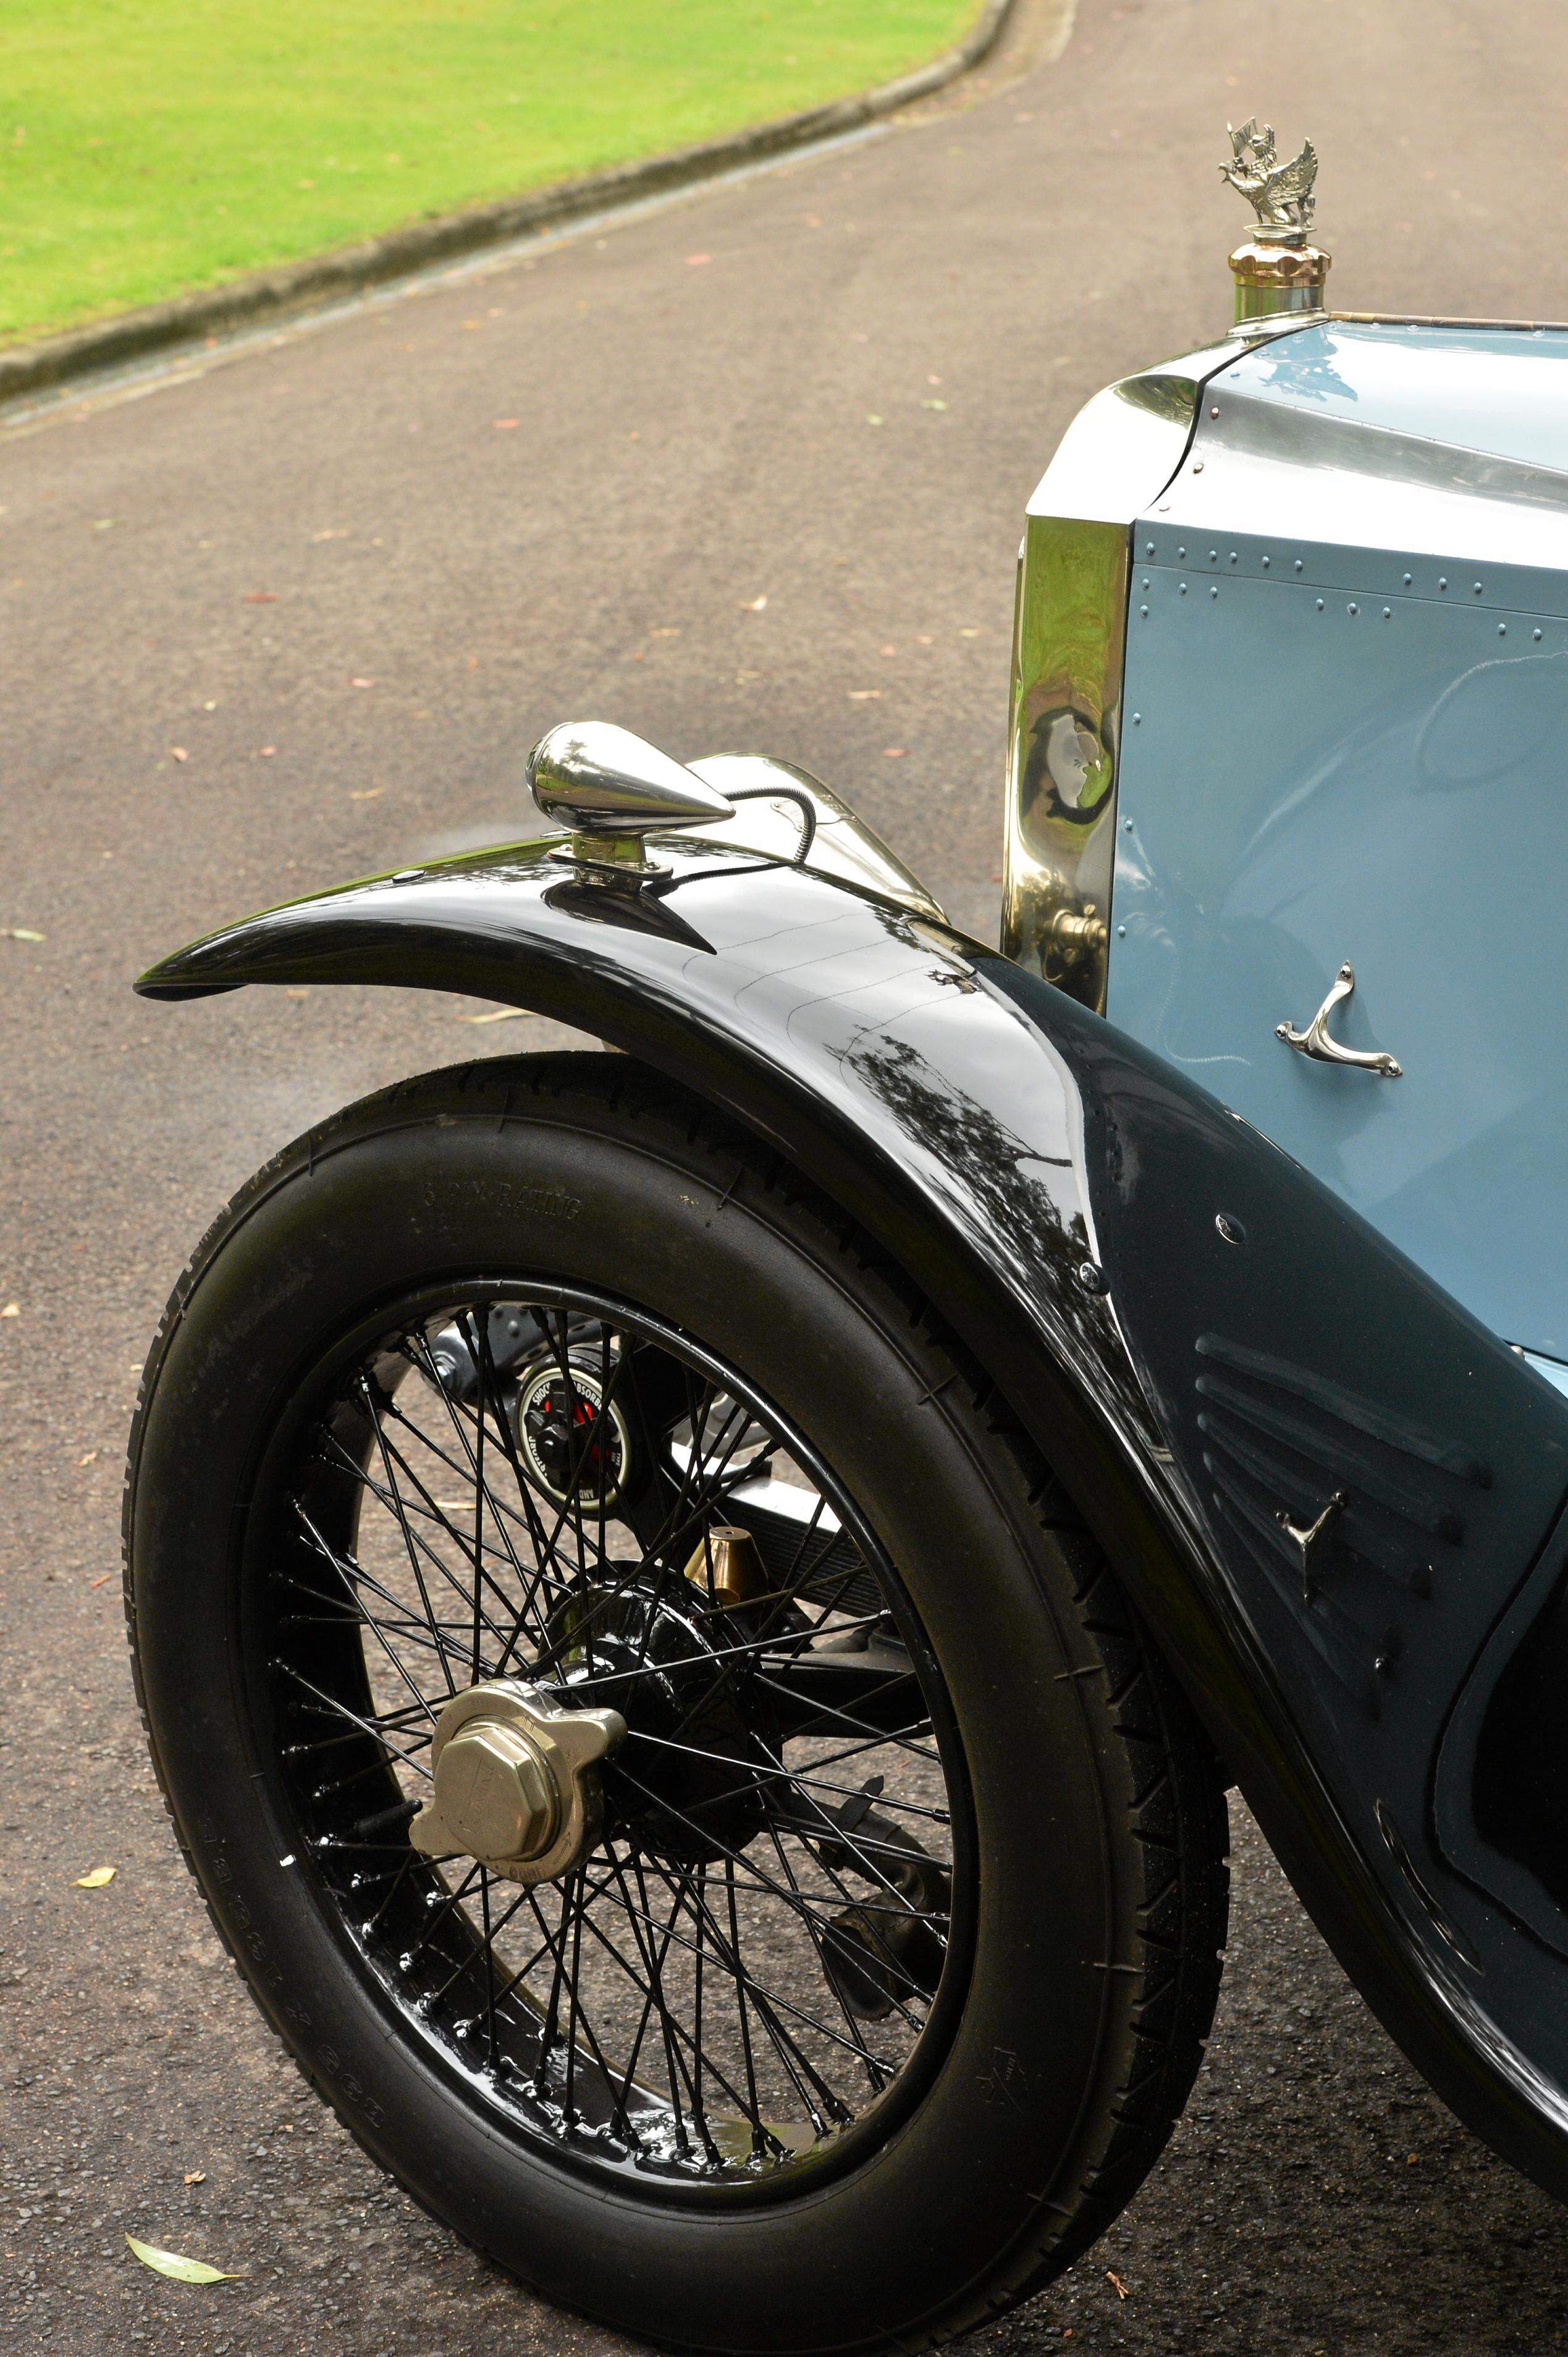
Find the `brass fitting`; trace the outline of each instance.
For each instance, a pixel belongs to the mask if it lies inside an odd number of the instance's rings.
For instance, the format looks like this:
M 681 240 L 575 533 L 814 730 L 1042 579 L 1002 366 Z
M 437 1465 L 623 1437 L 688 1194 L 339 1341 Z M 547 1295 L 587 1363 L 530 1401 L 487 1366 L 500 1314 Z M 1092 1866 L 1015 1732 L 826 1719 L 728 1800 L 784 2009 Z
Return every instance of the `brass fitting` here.
M 769 1582 L 756 1542 L 746 1530 L 732 1526 L 717 1526 L 708 1531 L 684 1566 L 684 1577 L 705 1595 L 710 1595 L 724 1609 L 745 1603 L 767 1592 Z

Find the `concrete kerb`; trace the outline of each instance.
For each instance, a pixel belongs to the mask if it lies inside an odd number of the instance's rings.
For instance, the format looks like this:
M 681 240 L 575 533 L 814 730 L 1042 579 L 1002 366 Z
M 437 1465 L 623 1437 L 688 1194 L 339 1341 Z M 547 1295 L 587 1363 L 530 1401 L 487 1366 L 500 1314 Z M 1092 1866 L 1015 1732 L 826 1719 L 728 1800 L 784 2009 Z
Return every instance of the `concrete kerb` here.
M 0 352 L 0 407 L 61 384 L 231 331 L 310 311 L 440 264 L 556 227 L 584 214 L 596 214 L 848 134 L 936 92 L 980 63 L 995 45 L 1018 0 L 988 0 L 968 34 L 950 50 L 918 70 L 861 93 L 687 147 L 400 228 L 328 253 Z

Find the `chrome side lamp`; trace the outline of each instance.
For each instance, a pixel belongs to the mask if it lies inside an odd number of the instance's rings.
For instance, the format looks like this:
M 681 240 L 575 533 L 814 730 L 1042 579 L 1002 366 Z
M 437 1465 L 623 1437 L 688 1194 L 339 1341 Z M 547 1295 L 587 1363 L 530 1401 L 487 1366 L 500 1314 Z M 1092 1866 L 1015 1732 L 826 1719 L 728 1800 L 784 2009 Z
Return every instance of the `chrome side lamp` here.
M 729 820 L 736 809 L 729 798 L 691 770 L 632 733 L 612 723 L 560 723 L 537 742 L 527 759 L 527 785 L 542 814 L 567 826 L 570 840 L 550 855 L 583 873 L 585 879 L 634 889 L 671 871 L 647 858 L 644 838 L 649 833 Z

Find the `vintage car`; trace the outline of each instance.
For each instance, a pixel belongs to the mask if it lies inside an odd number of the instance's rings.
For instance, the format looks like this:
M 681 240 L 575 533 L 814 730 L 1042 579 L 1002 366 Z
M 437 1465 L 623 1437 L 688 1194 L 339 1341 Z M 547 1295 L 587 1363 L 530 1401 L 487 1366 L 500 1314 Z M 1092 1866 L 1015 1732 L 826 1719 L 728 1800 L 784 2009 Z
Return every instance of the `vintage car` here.
M 1020 565 L 1002 950 L 961 936 L 908 868 L 818 780 L 760 756 L 677 762 L 603 722 L 553 729 L 528 771 L 552 834 L 322 892 L 231 926 L 161 962 L 137 987 L 171 1001 L 257 983 L 415 983 L 543 1011 L 618 1051 L 501 1057 L 406 1081 L 286 1146 L 223 1213 L 179 1283 L 149 1361 L 133 1443 L 126 1523 L 130 1628 L 154 1757 L 193 1872 L 264 2015 L 364 2147 L 469 2242 L 555 2299 L 655 2341 L 724 2354 L 923 2349 L 998 2314 L 1088 2247 L 1151 2169 L 1199 2068 L 1225 1937 L 1228 1786 L 1239 1786 L 1321 1932 L 1402 2049 L 1465 2121 L 1545 2188 L 1568 2194 L 1568 1293 L 1559 1189 L 1568 1060 L 1554 912 L 1568 861 L 1550 769 L 1568 704 L 1568 328 L 1331 315 L 1310 227 L 1314 165 L 1247 124 L 1225 171 L 1256 207 L 1230 334 L 1100 393 L 1069 431 L 1029 507 Z

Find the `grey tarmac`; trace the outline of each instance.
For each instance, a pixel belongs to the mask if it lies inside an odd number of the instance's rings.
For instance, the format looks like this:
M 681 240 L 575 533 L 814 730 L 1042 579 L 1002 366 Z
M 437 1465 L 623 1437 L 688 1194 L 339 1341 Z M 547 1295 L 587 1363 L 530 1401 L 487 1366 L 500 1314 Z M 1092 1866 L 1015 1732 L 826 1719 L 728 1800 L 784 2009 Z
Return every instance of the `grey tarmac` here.
M 1222 327 L 1241 210 L 1218 177 L 1226 122 L 1257 111 L 1322 153 L 1320 224 L 1342 307 L 1568 317 L 1563 205 L 1568 13 L 1552 0 L 1484 10 L 1455 0 L 1086 0 L 1055 63 L 1059 11 L 1028 2 L 984 72 L 876 135 L 349 316 L 0 434 L 0 928 L 1 982 L 0 1309 L 5 1510 L 0 1518 L 0 2350 L 476 2357 L 628 2348 L 510 2285 L 390 2188 L 306 2090 L 236 1984 L 176 1856 L 135 1726 L 117 1592 L 117 1495 L 128 1413 L 145 1346 L 182 1260 L 221 1200 L 276 1146 L 338 1104 L 405 1072 L 572 1036 L 414 993 L 263 992 L 163 1010 L 133 1000 L 129 979 L 160 952 L 227 917 L 319 884 L 527 831 L 521 757 L 553 721 L 602 714 L 687 757 L 729 747 L 773 750 L 823 775 L 884 830 L 968 927 L 993 926 L 1013 560 L 1024 501 L 1073 408 L 1102 382 Z M 976 2352 L 1543 2352 L 1565 2344 L 1564 2214 L 1477 2146 L 1424 2090 L 1351 1992 L 1238 1808 L 1235 1936 L 1209 2061 L 1164 2163 L 1104 2244 L 1027 2308 L 975 2338 Z M 126 2254 L 125 2232 L 242 2272 L 206 2290 L 162 2282 Z M 1215 759 L 1243 758 L 1214 682 Z

